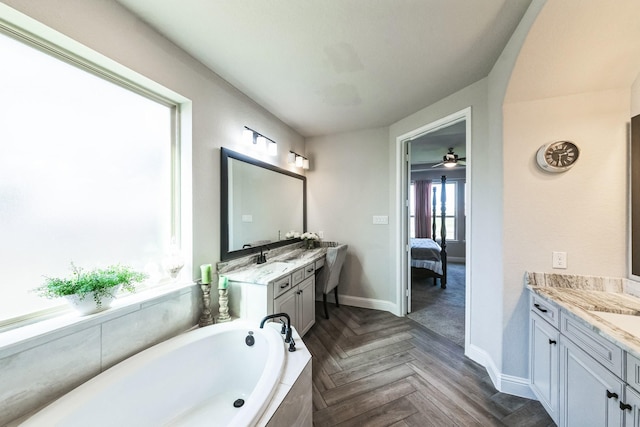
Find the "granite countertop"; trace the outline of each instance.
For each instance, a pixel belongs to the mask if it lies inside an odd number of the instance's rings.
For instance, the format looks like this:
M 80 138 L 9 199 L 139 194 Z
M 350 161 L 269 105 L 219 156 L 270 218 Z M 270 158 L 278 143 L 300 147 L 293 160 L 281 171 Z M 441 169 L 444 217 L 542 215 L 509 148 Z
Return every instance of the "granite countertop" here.
M 616 344 L 636 357 L 640 357 L 640 283 L 620 278 L 605 278 L 597 277 L 539 273 L 527 273 L 525 279 L 526 287 L 538 295 L 556 304 L 567 313 L 599 334 L 606 339 Z
M 300 248 L 280 254 L 269 260 L 263 264 L 255 264 L 246 265 L 234 270 L 222 273 L 228 280 L 233 281 L 267 285 L 268 283 L 290 274 L 296 270 L 320 259 L 326 254 L 326 248 L 323 247 L 309 250 Z

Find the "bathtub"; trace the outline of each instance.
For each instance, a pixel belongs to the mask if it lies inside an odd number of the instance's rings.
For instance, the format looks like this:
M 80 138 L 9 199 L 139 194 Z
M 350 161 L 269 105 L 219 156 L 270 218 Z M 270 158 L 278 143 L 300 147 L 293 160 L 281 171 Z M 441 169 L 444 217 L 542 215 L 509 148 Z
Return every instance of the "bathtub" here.
M 251 426 L 255 425 L 270 402 L 283 371 L 285 356 L 285 346 L 278 330 L 272 327 L 259 328 L 256 323 L 234 322 L 210 326 L 186 333 L 154 346 L 123 361 L 83 384 L 52 403 L 24 422 L 22 426 L 119 426 Z M 249 347 L 244 341 L 251 330 L 255 344 Z

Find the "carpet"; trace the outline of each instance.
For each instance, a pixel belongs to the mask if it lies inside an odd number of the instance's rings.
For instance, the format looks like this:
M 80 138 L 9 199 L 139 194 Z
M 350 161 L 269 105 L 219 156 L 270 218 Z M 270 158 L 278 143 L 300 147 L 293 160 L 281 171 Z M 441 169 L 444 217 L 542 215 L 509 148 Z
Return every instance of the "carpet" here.
M 465 264 L 457 263 L 449 263 L 447 270 L 447 289 L 441 289 L 439 279 L 435 287 L 433 283 L 433 278 L 425 275 L 423 270 L 412 268 L 412 311 L 408 317 L 460 346 L 464 347 L 465 325 Z

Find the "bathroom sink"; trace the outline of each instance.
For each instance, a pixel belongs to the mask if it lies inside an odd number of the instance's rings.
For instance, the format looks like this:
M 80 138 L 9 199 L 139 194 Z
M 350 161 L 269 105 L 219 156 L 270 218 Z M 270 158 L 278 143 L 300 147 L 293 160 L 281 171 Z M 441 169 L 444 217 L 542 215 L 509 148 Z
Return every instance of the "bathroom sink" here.
M 284 261 L 274 261 L 274 262 L 263 264 L 256 268 L 261 271 L 261 274 L 281 273 L 285 272 L 292 267 L 291 263 Z
M 596 311 L 590 311 L 589 313 L 598 317 L 616 327 L 636 337 L 640 337 L 640 317 L 635 315 Z
M 278 276 L 293 270 L 295 265 L 291 263 L 283 261 L 274 261 L 263 264 L 255 265 L 242 271 L 232 272 L 225 275 L 230 279 L 228 280 L 262 284 L 266 284 Z

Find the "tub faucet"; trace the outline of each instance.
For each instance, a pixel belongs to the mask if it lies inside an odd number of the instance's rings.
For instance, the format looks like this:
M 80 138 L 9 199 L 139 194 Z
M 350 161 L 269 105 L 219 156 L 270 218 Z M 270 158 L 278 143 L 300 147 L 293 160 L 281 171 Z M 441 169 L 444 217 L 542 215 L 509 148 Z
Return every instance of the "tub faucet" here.
M 260 328 L 263 328 L 266 321 L 272 319 L 277 318 L 284 317 L 287 321 L 286 327 L 283 326 L 283 330 L 281 333 L 285 334 L 285 338 L 284 342 L 289 344 L 288 352 L 292 352 L 296 351 L 295 345 L 295 341 L 292 337 L 292 333 L 290 317 L 287 313 L 279 313 L 275 314 L 268 315 L 263 318 L 260 323 Z

